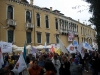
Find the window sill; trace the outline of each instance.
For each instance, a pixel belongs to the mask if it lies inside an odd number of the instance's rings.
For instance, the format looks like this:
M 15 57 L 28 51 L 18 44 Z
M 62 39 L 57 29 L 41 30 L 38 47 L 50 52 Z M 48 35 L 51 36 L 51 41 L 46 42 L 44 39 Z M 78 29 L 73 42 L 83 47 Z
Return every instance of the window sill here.
M 37 28 L 42 28 L 39 26 L 37 26 Z
M 55 30 L 58 31 L 58 29 Z
M 43 43 L 38 43 L 36 44 L 41 45 Z
M 51 29 L 49 28 L 45 28 L 49 30 Z

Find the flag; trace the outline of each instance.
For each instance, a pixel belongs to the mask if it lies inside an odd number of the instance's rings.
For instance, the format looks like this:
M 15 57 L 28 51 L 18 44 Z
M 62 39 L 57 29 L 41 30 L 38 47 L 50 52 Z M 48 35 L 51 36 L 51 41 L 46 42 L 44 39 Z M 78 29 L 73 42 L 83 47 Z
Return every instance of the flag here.
M 27 69 L 27 66 L 24 59 L 23 55 L 21 54 L 14 68 L 18 70 L 18 73 L 22 72 L 23 70 Z
M 83 42 L 83 47 L 88 50 L 92 50 L 92 47 L 90 45 L 90 43 L 89 45 L 86 41 L 84 44 Z
M 60 46 L 61 49 L 63 53 L 68 53 L 65 47 L 64 46 L 63 42 L 58 38 Z
M 75 47 L 71 44 L 67 47 L 67 50 L 71 53 L 76 53 L 76 51 Z
M 83 60 L 83 58 L 85 53 L 84 52 L 84 47 L 82 46 L 84 46 L 82 42 L 81 45 L 80 43 L 77 49 L 80 53 Z
M 26 43 L 25 41 L 24 47 L 23 56 L 25 60 L 26 58 Z
M 54 53 L 54 48 L 53 45 L 50 49 L 50 52 Z
M 59 56 L 61 53 L 61 49 L 60 48 L 58 49 L 54 48 L 55 54 L 56 52 Z
M 75 39 L 73 42 L 73 45 L 76 47 L 78 47 L 78 43 Z
M 36 54 L 37 50 L 33 47 L 31 47 L 30 53 L 32 53 L 35 57 L 36 59 Z
M 2 68 L 2 66 L 4 63 L 2 52 L 1 47 L 0 48 L 0 68 Z

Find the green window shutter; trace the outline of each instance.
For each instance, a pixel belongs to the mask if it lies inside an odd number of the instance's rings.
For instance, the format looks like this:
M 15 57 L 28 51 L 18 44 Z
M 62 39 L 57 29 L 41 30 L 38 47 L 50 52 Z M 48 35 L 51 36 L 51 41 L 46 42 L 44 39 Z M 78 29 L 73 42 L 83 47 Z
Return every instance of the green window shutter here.
M 31 43 L 31 32 L 26 32 L 27 38 L 27 43 Z
M 58 41 L 59 36 L 60 35 L 56 34 L 56 43 L 59 43 L 59 39 Z
M 50 34 L 48 33 L 46 33 L 46 42 L 49 43 L 50 43 Z
M 12 43 L 13 41 L 13 32 L 15 31 L 11 30 L 8 30 L 8 42 Z
M 37 33 L 37 43 L 41 43 L 41 33 Z
M 37 26 L 40 27 L 40 15 L 38 14 L 36 15 L 37 21 Z

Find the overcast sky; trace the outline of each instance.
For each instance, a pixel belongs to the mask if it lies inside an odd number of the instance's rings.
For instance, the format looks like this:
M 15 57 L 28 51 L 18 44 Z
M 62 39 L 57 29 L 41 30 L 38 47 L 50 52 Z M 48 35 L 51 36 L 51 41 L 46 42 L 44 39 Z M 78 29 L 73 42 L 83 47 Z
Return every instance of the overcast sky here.
M 80 19 L 80 21 L 81 23 L 86 22 L 84 23 L 90 24 L 88 21 L 91 16 L 92 16 L 90 12 L 88 12 L 89 10 L 89 4 L 81 0 L 32 0 L 34 1 L 34 5 L 38 5 L 37 6 L 50 8 L 51 7 L 52 7 L 54 11 L 56 9 L 60 11 L 61 11 L 61 14 L 62 12 L 65 16 L 70 17 L 76 20 Z M 29 0 L 28 0 L 29 2 L 31 1 Z

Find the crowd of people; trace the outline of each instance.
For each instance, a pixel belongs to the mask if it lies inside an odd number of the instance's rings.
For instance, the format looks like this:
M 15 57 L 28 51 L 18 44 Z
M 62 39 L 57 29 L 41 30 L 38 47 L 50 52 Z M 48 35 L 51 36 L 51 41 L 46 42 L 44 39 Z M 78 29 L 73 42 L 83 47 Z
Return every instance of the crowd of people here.
M 98 51 L 89 51 L 89 53 L 86 49 L 85 51 L 84 58 L 82 58 L 80 53 L 78 52 L 70 54 L 71 53 L 66 54 L 68 53 L 62 53 L 59 55 L 56 53 L 47 52 L 43 53 L 39 52 L 36 54 L 36 57 L 30 53 L 30 54 L 27 55 L 25 60 L 27 67 L 28 68 L 19 73 L 18 74 L 17 69 L 19 65 L 15 63 L 18 61 L 19 57 L 20 54 L 15 54 L 14 52 L 11 56 L 7 53 L 3 54 L 4 61 L 4 65 L 2 65 L 2 68 L 0 70 L 0 75 L 83 75 L 83 71 L 89 72 L 91 69 L 92 75 L 100 75 L 100 53 L 99 55 Z

